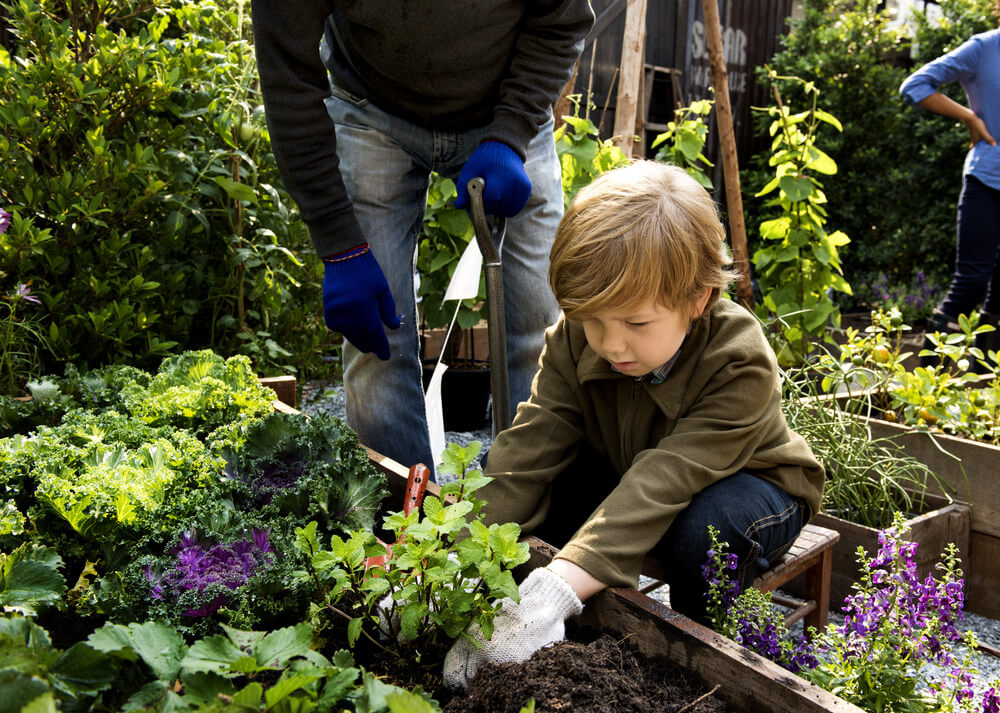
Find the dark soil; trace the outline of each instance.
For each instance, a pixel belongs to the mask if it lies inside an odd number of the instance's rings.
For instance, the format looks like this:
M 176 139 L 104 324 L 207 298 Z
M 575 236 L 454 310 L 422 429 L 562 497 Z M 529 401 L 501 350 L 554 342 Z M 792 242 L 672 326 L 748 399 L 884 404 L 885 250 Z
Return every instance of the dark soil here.
M 523 664 L 506 664 L 484 668 L 471 683 L 468 692 L 453 698 L 444 705 L 444 713 L 517 713 L 533 698 L 538 712 L 609 713 L 727 713 L 734 710 L 712 695 L 711 690 L 674 667 L 649 660 L 634 651 L 623 642 L 603 635 L 590 643 L 565 641 L 540 651 Z

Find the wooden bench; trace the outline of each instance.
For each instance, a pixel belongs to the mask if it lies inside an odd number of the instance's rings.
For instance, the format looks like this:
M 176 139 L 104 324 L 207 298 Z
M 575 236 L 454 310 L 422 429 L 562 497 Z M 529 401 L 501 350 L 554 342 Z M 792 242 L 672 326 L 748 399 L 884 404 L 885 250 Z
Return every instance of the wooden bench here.
M 790 549 L 776 566 L 755 579 L 754 587 L 763 592 L 772 592 L 804 572 L 806 579 L 804 601 L 772 593 L 772 601 L 780 605 L 791 607 L 792 611 L 785 618 L 786 626 L 803 618 L 805 628 L 814 627 L 819 631 L 826 627 L 829 611 L 830 585 L 834 545 L 840 540 L 840 532 L 815 525 L 807 524 Z
M 805 601 L 772 593 L 772 602 L 793 609 L 784 619 L 787 626 L 803 618 L 806 629 L 811 626 L 819 630 L 824 629 L 828 620 L 833 548 L 840 538 L 840 532 L 808 523 L 790 549 L 776 566 L 755 579 L 753 587 L 763 592 L 772 592 L 802 573 L 806 576 Z M 641 587 L 639 592 L 648 593 L 662 586 L 663 569 L 659 562 L 646 558 L 643 574 L 654 580 Z

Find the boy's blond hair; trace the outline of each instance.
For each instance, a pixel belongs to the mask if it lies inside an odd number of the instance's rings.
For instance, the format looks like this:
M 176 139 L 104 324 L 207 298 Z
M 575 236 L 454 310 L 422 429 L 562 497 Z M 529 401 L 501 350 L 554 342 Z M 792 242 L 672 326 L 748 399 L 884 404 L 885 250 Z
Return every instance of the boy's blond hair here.
M 581 189 L 559 224 L 550 257 L 549 282 L 563 312 L 571 319 L 582 319 L 602 310 L 626 308 L 652 298 L 669 309 L 684 310 L 695 304 L 706 288 L 712 291 L 706 309 L 712 306 L 734 277 L 729 269 L 731 262 L 725 243 L 725 232 L 710 194 L 681 168 L 652 161 L 641 160 L 603 174 Z

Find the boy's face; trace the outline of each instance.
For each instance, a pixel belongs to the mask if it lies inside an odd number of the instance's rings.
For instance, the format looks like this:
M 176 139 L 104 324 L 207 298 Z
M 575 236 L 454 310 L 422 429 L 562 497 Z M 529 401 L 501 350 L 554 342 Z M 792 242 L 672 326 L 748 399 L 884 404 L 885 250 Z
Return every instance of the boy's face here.
M 646 375 L 670 360 L 678 351 L 687 333 L 690 321 L 700 315 L 706 304 L 711 291 L 707 290 L 688 311 L 668 309 L 653 298 L 624 308 L 614 308 L 596 313 L 582 321 L 588 343 L 597 354 L 611 363 L 612 369 L 634 377 Z

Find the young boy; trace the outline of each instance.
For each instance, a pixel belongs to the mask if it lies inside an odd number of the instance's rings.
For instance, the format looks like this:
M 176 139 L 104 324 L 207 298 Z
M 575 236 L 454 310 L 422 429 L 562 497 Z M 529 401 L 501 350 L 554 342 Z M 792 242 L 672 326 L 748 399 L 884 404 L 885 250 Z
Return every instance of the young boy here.
M 581 612 L 584 600 L 607 587 L 636 587 L 645 555 L 659 560 L 666 572 L 672 608 L 703 622 L 707 587 L 700 573 L 709 549 L 707 527 L 712 523 L 739 558 L 737 576 L 743 589 L 786 552 L 808 519 L 819 510 L 825 473 L 802 438 L 789 429 L 780 408 L 780 382 L 775 358 L 754 315 L 720 295 L 732 279 L 723 228 L 710 195 L 680 168 L 644 160 L 604 174 L 581 190 L 559 225 L 551 253 L 549 280 L 564 315 L 548 332 L 529 401 L 520 405 L 513 425 L 494 440 L 486 470 L 495 480 L 481 491 L 488 522 L 517 522 L 529 533 L 562 548 L 550 564 L 531 573 L 519 586 L 520 602 L 505 601 L 488 642 L 479 631 L 471 632 L 484 646 L 458 639 L 445 661 L 445 683 L 465 687 L 482 664 L 526 660 L 539 648 L 564 638 L 564 619 Z

